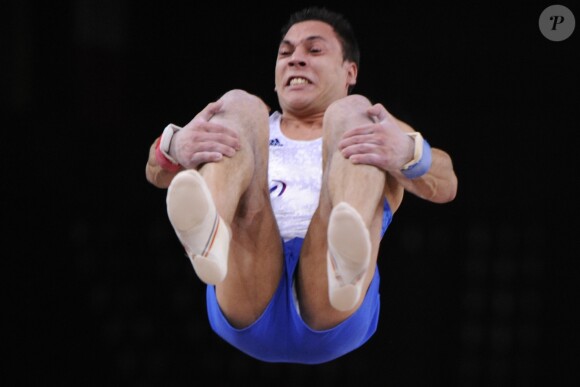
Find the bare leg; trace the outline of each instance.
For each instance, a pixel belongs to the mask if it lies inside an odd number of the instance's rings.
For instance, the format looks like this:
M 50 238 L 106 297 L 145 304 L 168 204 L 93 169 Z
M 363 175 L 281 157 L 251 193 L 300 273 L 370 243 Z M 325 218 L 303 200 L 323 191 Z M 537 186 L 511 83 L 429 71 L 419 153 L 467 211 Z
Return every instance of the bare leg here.
M 338 311 L 330 305 L 328 294 L 327 267 L 327 256 L 328 246 L 327 239 L 328 221 L 333 207 L 341 202 L 346 202 L 360 214 L 370 233 L 371 251 L 371 259 L 363 281 L 363 295 L 366 291 L 375 271 L 379 245 L 385 184 L 385 173 L 374 166 L 352 164 L 349 160 L 345 159 L 337 149 L 337 145 L 345 131 L 354 127 L 371 123 L 371 119 L 366 113 L 366 109 L 372 105 L 365 97 L 353 95 L 336 102 L 327 109 L 324 119 L 323 179 L 319 206 L 312 220 L 304 243 L 299 267 L 298 290 L 302 315 L 305 321 L 314 329 L 327 329 L 336 325 L 351 315 L 362 302 L 362 296 L 354 309 L 347 311 Z
M 277 287 L 281 276 L 283 264 L 282 247 L 280 236 L 270 202 L 267 178 L 268 164 L 268 143 L 269 135 L 268 112 L 264 103 L 258 98 L 240 90 L 233 90 L 222 96 L 223 104 L 222 111 L 212 117 L 210 121 L 220 123 L 240 132 L 241 149 L 231 158 L 223 158 L 220 162 L 206 164 L 199 169 L 211 193 L 219 214 L 231 230 L 232 239 L 230 244 L 228 266 L 228 273 L 224 280 L 216 285 L 216 294 L 221 308 L 231 324 L 236 327 L 244 327 L 255 321 L 266 307 Z

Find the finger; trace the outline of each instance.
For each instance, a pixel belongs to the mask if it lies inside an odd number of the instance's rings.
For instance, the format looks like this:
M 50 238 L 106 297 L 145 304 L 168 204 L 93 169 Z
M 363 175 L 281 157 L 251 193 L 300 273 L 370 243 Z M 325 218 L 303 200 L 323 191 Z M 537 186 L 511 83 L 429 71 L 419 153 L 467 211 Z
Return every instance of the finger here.
M 217 152 L 199 152 L 195 154 L 194 154 L 190 160 L 192 165 L 199 165 L 205 163 L 212 162 L 216 162 L 222 160 L 224 156 L 221 153 Z
M 380 158 L 378 155 L 374 154 L 357 154 L 350 157 L 349 156 L 349 161 L 350 161 L 354 164 L 360 164 L 371 165 L 375 166 L 379 168 L 383 168 L 382 167 L 380 163 Z
M 203 129 L 198 131 L 192 135 L 192 143 L 214 142 L 221 143 L 232 147 L 233 148 L 240 149 L 240 140 L 236 133 L 224 133 L 217 131 L 203 130 L 205 128 L 200 128 Z
M 200 126 L 196 136 L 195 142 L 211 142 L 222 143 L 233 148 L 237 150 L 241 149 L 241 143 L 237 132 L 229 128 L 220 125 L 207 123 Z
M 377 145 L 381 144 L 375 133 L 369 131 L 369 134 L 355 134 L 348 136 L 345 135 L 341 140 L 338 145 L 338 149 L 341 150 L 349 146 L 365 143 L 373 144 Z
M 370 125 L 366 125 L 358 127 L 353 128 L 348 130 L 344 133 L 342 138 L 344 139 L 355 136 L 372 134 L 374 132 L 375 124 L 368 124 Z
M 202 142 L 198 142 L 195 151 L 196 154 L 199 153 L 209 152 L 214 153 L 219 153 L 229 157 L 233 157 L 237 150 L 235 147 L 229 146 L 219 142 L 211 141 L 206 141 Z
M 390 121 L 394 121 L 394 118 L 387 110 L 382 104 L 375 104 L 368 109 L 367 112 L 370 116 L 376 117 L 376 118 L 379 122 L 382 121 L 386 120 Z
M 199 114 L 198 117 L 199 119 L 208 122 L 215 114 L 219 113 L 223 105 L 223 101 L 219 100 L 218 101 L 212 102 L 207 105 Z
M 200 123 L 200 128 L 209 133 L 220 133 L 228 136 L 232 138 L 238 139 L 239 135 L 237 131 L 221 124 L 216 123 L 212 122 L 206 122 L 201 124 Z
M 241 145 L 238 137 L 234 137 L 234 136 L 227 133 L 220 133 L 210 132 L 205 134 L 203 139 L 200 141 L 205 141 L 218 143 L 232 148 L 236 150 L 241 150 Z
M 341 150 L 342 155 L 346 158 L 349 158 L 354 155 L 361 154 L 369 154 L 376 153 L 377 146 L 367 143 L 362 143 L 360 144 L 355 144 L 348 146 Z

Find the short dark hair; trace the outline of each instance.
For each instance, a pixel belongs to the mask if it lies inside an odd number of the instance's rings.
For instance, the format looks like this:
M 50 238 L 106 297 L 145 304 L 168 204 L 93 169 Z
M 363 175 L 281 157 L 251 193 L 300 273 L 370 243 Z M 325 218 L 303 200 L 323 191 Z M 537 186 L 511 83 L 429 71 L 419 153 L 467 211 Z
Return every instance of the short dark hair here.
M 307 7 L 290 15 L 288 22 L 281 28 L 282 40 L 290 28 L 295 24 L 306 21 L 313 20 L 321 21 L 331 26 L 337 35 L 342 47 L 343 55 L 343 59 L 354 62 L 358 67 L 360 60 L 360 50 L 351 24 L 342 14 L 329 10 L 323 7 Z

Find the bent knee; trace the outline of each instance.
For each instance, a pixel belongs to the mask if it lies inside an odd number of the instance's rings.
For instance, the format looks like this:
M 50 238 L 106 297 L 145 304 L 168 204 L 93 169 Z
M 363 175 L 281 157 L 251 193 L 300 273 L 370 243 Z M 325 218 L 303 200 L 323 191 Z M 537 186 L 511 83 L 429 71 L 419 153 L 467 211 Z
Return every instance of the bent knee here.
M 355 94 L 354 95 L 350 95 L 335 101 L 328 107 L 325 113 L 325 119 L 333 119 L 338 118 L 351 117 L 353 113 L 364 113 L 371 106 L 371 102 L 365 97 L 361 95 Z
M 372 106 L 369 100 L 365 97 L 361 95 L 350 95 L 339 100 L 333 102 L 326 110 L 323 121 L 325 141 L 333 150 L 336 143 L 343 133 L 350 129 L 360 125 L 370 124 L 372 121 L 371 117 L 367 115 L 367 110 Z
M 269 108 L 261 98 L 242 89 L 232 89 L 227 92 L 220 98 L 226 106 L 231 105 L 240 106 L 247 110 L 248 108 L 252 111 L 260 111 L 266 108 L 266 114 L 269 110 Z
M 222 95 L 221 99 L 227 100 L 231 99 L 248 98 L 255 97 L 250 93 L 242 89 L 231 89 Z

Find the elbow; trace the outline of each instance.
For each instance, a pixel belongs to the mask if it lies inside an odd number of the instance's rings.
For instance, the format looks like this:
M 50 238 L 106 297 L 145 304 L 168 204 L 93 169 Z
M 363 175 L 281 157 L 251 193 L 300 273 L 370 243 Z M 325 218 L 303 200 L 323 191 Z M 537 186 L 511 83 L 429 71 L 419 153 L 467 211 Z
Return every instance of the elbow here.
M 458 186 L 458 181 L 456 175 L 453 175 L 451 179 L 442 187 L 438 190 L 438 194 L 436 195 L 435 202 L 443 204 L 451 202 L 456 199 Z
M 147 181 L 154 186 L 158 188 L 162 188 L 163 189 L 168 187 L 169 183 L 166 178 L 163 177 L 160 168 L 154 167 L 147 163 L 145 170 L 145 176 Z
M 456 175 L 454 174 L 444 179 L 425 179 L 422 183 L 422 189 L 416 194 L 423 199 L 427 200 L 434 203 L 441 204 L 449 203 L 455 199 L 457 194 L 457 188 L 458 184 Z
M 151 184 L 155 186 L 156 186 L 156 183 L 155 174 L 153 170 L 149 164 L 147 164 L 145 170 L 145 176 L 147 181 Z
M 437 198 L 435 201 L 439 203 L 448 203 L 456 199 L 458 187 L 458 179 L 453 167 L 453 164 L 449 155 L 442 151 L 438 151 L 439 154 L 443 156 L 438 159 L 441 161 L 439 172 L 439 178 L 437 182 L 436 196 Z
M 454 190 L 450 190 L 443 198 L 442 203 L 447 203 L 451 202 L 455 200 L 457 194 L 457 190 L 455 188 Z

